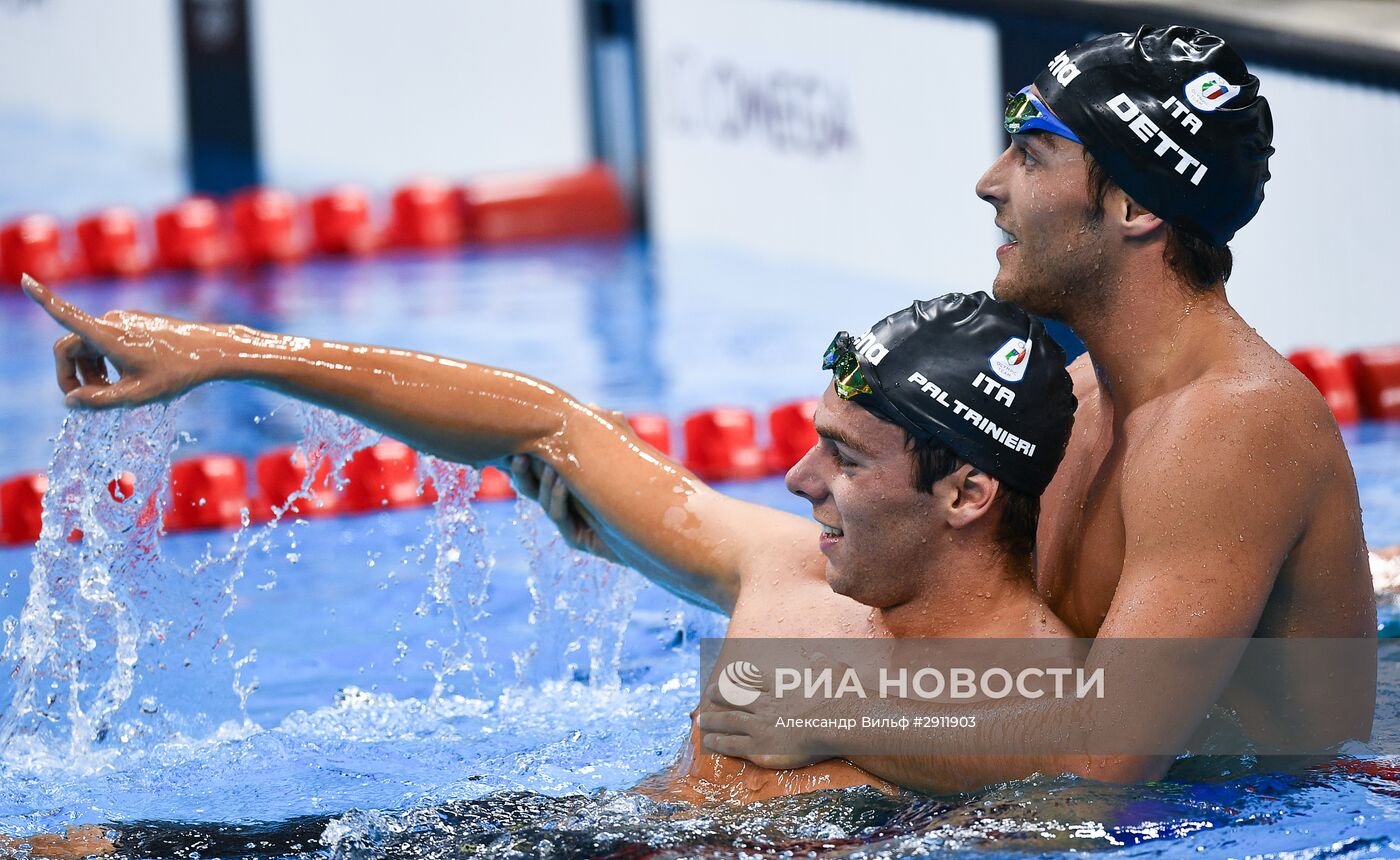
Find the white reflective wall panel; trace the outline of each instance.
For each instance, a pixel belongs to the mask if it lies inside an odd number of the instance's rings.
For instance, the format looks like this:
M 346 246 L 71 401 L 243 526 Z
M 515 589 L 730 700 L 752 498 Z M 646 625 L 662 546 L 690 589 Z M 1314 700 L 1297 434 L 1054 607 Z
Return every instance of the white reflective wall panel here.
M 575 0 L 527 0 L 460 2 L 449 0 L 254 0 L 251 8 L 258 132 L 266 181 L 300 191 L 346 180 L 382 187 L 422 174 L 456 178 L 497 171 L 574 168 L 588 161 L 589 147 L 581 4 Z

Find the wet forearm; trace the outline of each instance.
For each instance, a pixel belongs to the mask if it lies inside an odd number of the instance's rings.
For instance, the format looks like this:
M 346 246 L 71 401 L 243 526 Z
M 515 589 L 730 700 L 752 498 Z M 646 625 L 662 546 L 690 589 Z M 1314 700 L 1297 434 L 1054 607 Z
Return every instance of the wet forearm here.
M 239 380 L 266 387 L 348 415 L 430 453 L 459 462 L 483 463 L 526 450 L 563 429 L 569 415 L 580 407 L 566 394 L 526 375 L 424 353 L 264 333 L 240 327 L 232 345 L 217 364 L 213 378 Z
M 1057 731 L 1050 724 L 1068 721 L 1068 714 L 1056 714 L 1048 703 L 992 702 L 953 705 L 904 699 L 895 709 L 882 708 L 880 717 L 907 720 L 911 728 L 877 728 L 880 749 L 890 751 L 886 754 L 849 756 L 851 761 L 869 772 L 907 788 L 931 793 L 973 790 L 989 784 L 1027 777 L 1035 773 L 1058 773 L 1078 770 L 1069 756 L 1027 751 L 1035 744 L 1027 735 L 1063 735 L 1068 726 Z M 1000 752 L 1015 749 L 1015 754 Z
M 985 785 L 1041 774 L 1069 773 L 1103 782 L 1132 783 L 1160 777 L 1170 764 L 1171 756 L 1092 755 L 1093 722 L 1103 716 L 1081 701 L 1045 700 L 993 700 L 965 705 L 906 700 L 895 710 L 915 726 L 952 726 L 922 730 L 880 729 L 880 749 L 888 754 L 847 756 L 854 764 L 889 781 L 918 791 L 937 792 L 972 790 Z M 892 711 L 881 709 L 881 716 L 889 718 Z
M 667 570 L 681 571 L 722 595 L 732 591 L 732 565 L 726 546 L 709 538 L 702 529 L 678 529 L 673 524 L 693 522 L 700 512 L 690 504 L 696 495 L 716 496 L 685 471 L 649 450 L 617 416 L 588 407 L 548 383 L 511 371 L 418 352 L 290 337 L 246 330 L 231 338 L 240 344 L 219 361 L 215 378 L 243 381 L 266 387 L 352 416 L 419 449 L 448 460 L 478 464 L 500 460 L 512 454 L 529 454 L 554 467 L 603 523 L 622 540 L 654 558 Z

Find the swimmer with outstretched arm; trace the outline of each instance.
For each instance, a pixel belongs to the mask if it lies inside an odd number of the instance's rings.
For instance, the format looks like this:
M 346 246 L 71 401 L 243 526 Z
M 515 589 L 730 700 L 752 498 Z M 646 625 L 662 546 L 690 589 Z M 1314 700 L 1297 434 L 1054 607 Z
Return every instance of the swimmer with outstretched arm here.
M 993 294 L 1072 328 L 1088 348 L 1070 367 L 1077 403 L 1072 441 L 1046 493 L 1036 541 L 1036 584 L 1041 595 L 1078 637 L 1094 640 L 1091 662 L 1128 640 L 1285 640 L 1292 658 L 1355 642 L 1355 661 L 1309 668 L 1290 658 L 1286 674 L 1307 678 L 1291 702 L 1316 715 L 1334 701 L 1346 704 L 1347 736 L 1364 739 L 1370 734 L 1376 681 L 1376 607 L 1355 477 L 1336 422 L 1318 391 L 1252 328 L 1230 301 L 1225 287 L 1234 263 L 1229 242 L 1260 210 L 1273 152 L 1271 107 L 1243 59 L 1216 35 L 1191 27 L 1169 26 L 1098 36 L 1050 56 L 1037 78 L 1007 100 L 1004 125 L 1010 143 L 975 185 L 1003 233 Z M 927 790 L 949 786 L 976 769 L 987 780 L 1016 778 L 1033 768 L 1060 769 L 1056 759 L 1018 756 L 977 760 L 909 744 L 902 755 L 852 760 L 894 782 Z M 801 761 L 801 756 L 773 759 L 754 739 L 754 727 L 782 716 L 785 703 L 766 696 L 745 712 L 720 703 L 701 718 L 709 748 L 767 763 Z M 1008 700 L 955 710 L 981 716 L 968 745 L 1025 724 L 1022 705 Z M 1156 676 L 1167 687 L 1221 688 L 1236 673 L 1228 662 L 1206 670 L 1168 665 Z M 1102 760 L 1097 777 L 1136 781 L 1161 775 L 1170 761 L 1139 756 Z M 1181 711 L 1178 730 L 1202 723 L 1209 697 Z M 813 731 L 809 742 L 815 756 L 831 738 Z M 1073 714 L 1048 708 L 1041 718 L 1066 723 Z M 931 705 L 922 715 L 936 720 L 951 709 Z M 1365 312 L 1359 308 L 1333 307 L 1334 314 Z
M 728 637 L 910 637 L 1011 638 L 1062 637 L 1068 632 L 1032 588 L 1031 550 L 1040 493 L 1052 478 L 1070 433 L 1074 404 L 1063 353 L 1035 319 L 989 296 L 953 294 L 914 305 L 879 322 L 858 340 L 841 332 L 823 358 L 834 374 L 815 415 L 820 442 L 787 474 L 788 489 L 812 502 L 813 520 L 733 499 L 714 490 L 639 439 L 616 416 L 590 408 L 549 383 L 514 372 L 416 352 L 338 343 L 128 311 L 93 317 L 27 278 L 23 289 L 69 332 L 55 346 L 59 387 L 74 408 L 110 408 L 171 399 L 214 379 L 246 381 L 345 413 L 437 457 L 477 465 L 523 455 L 565 481 L 620 559 L 684 598 L 730 615 Z M 778 771 L 704 751 L 695 729 L 677 768 L 640 788 L 659 797 L 696 801 L 744 801 L 822 788 L 887 783 L 842 760 L 827 760 Z M 1005 369 L 1014 398 L 988 384 L 1001 353 L 1014 348 L 1020 360 Z M 999 430 L 952 415 L 949 398 L 977 407 Z

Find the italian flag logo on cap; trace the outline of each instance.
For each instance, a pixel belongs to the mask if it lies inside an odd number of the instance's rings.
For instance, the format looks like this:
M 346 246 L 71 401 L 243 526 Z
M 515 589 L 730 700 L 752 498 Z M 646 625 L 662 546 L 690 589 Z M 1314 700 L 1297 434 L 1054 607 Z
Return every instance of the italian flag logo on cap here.
M 1011 338 L 989 356 L 989 364 L 993 372 L 1005 382 L 1019 382 L 1024 376 L 1028 363 L 1028 358 L 1031 348 L 1031 342 L 1020 338 Z
M 1216 72 L 1209 72 L 1186 84 L 1184 94 L 1192 106 L 1204 112 L 1211 112 L 1218 109 L 1242 91 L 1241 87 L 1230 83 Z

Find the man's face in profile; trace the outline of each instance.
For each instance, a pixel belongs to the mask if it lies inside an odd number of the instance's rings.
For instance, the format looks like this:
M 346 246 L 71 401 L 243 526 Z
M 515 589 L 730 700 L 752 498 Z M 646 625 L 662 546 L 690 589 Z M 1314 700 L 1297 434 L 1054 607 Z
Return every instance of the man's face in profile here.
M 786 474 L 787 489 L 811 502 L 813 516 L 824 528 L 819 547 L 827 559 L 826 576 L 833 590 L 872 607 L 887 608 L 906 601 L 916 590 L 911 572 L 926 565 L 929 555 L 938 551 L 932 543 L 939 531 L 936 518 L 937 496 L 915 489 L 914 463 L 904 430 L 839 397 L 829 385 L 814 415 L 820 441 Z
M 1030 312 L 1059 319 L 1072 307 L 1081 309 L 1087 301 L 1102 301 L 1099 276 L 1105 252 L 1100 218 L 1090 197 L 1084 146 L 1044 130 L 1012 135 L 1012 142 L 975 185 L 978 195 L 996 208 L 995 222 L 1006 236 L 996 252 L 1000 268 L 992 288 L 997 298 L 1017 303 Z

